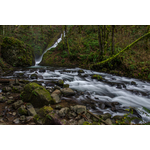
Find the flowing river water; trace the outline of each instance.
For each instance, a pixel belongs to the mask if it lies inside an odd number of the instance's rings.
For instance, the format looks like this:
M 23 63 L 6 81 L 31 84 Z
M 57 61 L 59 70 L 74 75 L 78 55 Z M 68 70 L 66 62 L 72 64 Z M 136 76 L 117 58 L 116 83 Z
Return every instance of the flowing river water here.
M 123 77 L 118 76 L 110 74 L 83 69 L 84 73 L 77 72 L 82 68 L 73 68 L 57 67 L 39 66 L 38 64 L 41 62 L 43 55 L 37 60 L 35 60 L 37 65 L 26 68 L 18 68 L 18 70 L 14 71 L 12 75 L 6 76 L 2 78 L 21 78 L 26 80 L 39 82 L 39 83 L 47 88 L 51 88 L 56 85 L 52 81 L 56 81 L 60 79 L 64 80 L 64 84 L 69 84 L 69 88 L 70 88 L 76 91 L 76 95 L 69 97 L 62 97 L 62 99 L 67 99 L 71 101 L 75 101 L 80 104 L 84 105 L 92 112 L 96 114 L 103 114 L 107 113 L 111 114 L 111 117 L 118 116 L 122 116 L 127 113 L 126 109 L 133 107 L 135 111 L 134 115 L 143 119 L 143 123 L 150 122 L 150 113 L 149 113 L 143 109 L 145 107 L 150 109 L 150 83 L 146 81 L 142 81 L 138 79 Z M 92 79 L 92 75 L 97 74 L 102 76 L 104 80 L 100 81 L 96 79 Z M 46 51 L 52 48 L 57 46 L 57 45 L 61 40 L 61 36 L 56 43 Z M 32 78 L 32 74 L 36 74 L 38 78 L 34 79 Z M 138 123 L 142 123 L 140 120 Z

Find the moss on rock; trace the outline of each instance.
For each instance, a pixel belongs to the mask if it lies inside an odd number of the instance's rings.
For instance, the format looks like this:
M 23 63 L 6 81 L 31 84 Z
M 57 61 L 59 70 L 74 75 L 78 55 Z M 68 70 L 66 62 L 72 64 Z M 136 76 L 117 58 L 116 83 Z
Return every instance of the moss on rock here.
M 24 42 L 17 39 L 13 37 L 5 37 L 4 36 L 3 41 L 1 45 L 1 50 L 2 56 L 8 64 L 9 64 L 16 67 L 21 66 L 29 66 L 33 65 L 34 61 L 34 56 L 32 47 L 29 45 L 24 43 Z
M 23 101 L 28 102 L 29 102 L 35 107 L 42 107 L 49 104 L 54 104 L 55 102 L 55 101 L 51 96 L 49 92 L 43 87 L 37 84 L 38 83 L 31 82 L 33 83 L 30 83 L 26 85 L 25 84 L 24 91 L 21 95 L 23 99 Z

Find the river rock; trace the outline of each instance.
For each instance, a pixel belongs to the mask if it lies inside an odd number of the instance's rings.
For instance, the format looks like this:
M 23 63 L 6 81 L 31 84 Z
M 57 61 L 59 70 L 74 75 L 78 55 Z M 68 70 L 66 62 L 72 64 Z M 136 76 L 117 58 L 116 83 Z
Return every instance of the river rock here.
M 56 95 L 61 96 L 61 91 L 57 89 L 51 94 L 58 94 Z
M 27 115 L 28 113 L 28 111 L 26 110 L 24 105 L 20 105 L 22 106 L 18 108 L 18 114 L 23 115 Z
M 56 101 L 52 98 L 50 94 L 45 88 L 41 86 L 36 83 L 32 82 L 33 83 L 30 83 L 26 85 L 25 84 L 24 90 L 21 95 L 22 95 L 22 97 L 25 102 L 29 102 L 35 107 L 39 108 L 44 106 L 47 105 L 56 103 Z
M 38 78 L 37 74 L 33 74 L 29 77 L 32 79 L 37 79 Z
M 12 107 L 15 109 L 19 108 L 23 103 L 23 102 L 24 101 L 20 100 L 18 101 L 14 103 L 13 103 Z
M 100 115 L 100 118 L 101 116 L 103 120 L 105 120 L 111 117 L 111 115 L 107 113 L 107 114 Z
M 21 119 L 17 118 L 12 121 L 16 124 L 19 124 L 20 121 L 19 120 Z
M 64 83 L 63 88 L 69 88 L 69 84 L 65 84 Z
M 58 114 L 60 117 L 64 117 L 69 111 L 69 108 L 67 107 L 65 107 L 61 109 L 58 113 Z
M 76 113 L 79 114 L 83 114 L 84 113 L 85 115 L 86 111 L 86 106 L 80 105 L 74 105 L 76 106 L 71 106 L 70 109 Z
M 8 100 L 7 103 L 8 105 L 13 103 L 15 100 Z
M 0 103 L 3 103 L 7 100 L 6 97 L 0 96 Z
M 23 87 L 19 86 L 13 86 L 12 88 L 12 92 L 15 93 L 21 93 L 23 91 Z
M 57 105 L 56 104 L 55 109 L 59 109 L 59 110 L 63 107 L 61 105 Z
M 61 86 L 63 86 L 64 82 L 63 80 L 58 80 L 57 84 Z
M 64 96 L 71 96 L 75 95 L 75 93 L 72 89 L 68 88 L 65 88 L 60 91 L 62 92 Z
M 23 116 L 20 116 L 19 120 L 23 122 L 27 119 L 26 118 L 25 115 L 21 115 Z
M 107 118 L 109 119 L 106 119 L 105 121 L 108 125 L 112 125 L 112 123 L 111 119 Z
M 26 122 L 29 122 L 33 120 L 33 116 L 27 116 L 26 118 Z
M 30 116 L 35 116 L 37 114 L 33 106 L 31 106 L 33 105 L 29 103 L 27 104 L 26 104 L 29 117 Z
M 11 87 L 7 87 L 9 86 L 5 87 L 1 90 L 4 92 L 10 92 L 11 91 Z
M 78 73 L 84 73 L 84 71 L 82 70 L 78 70 Z
M 61 101 L 60 97 L 56 94 L 53 94 L 52 92 L 51 96 L 55 101 L 55 103 L 60 103 Z
M 85 119 L 83 118 L 78 121 L 78 125 L 83 125 L 83 124 L 85 121 Z

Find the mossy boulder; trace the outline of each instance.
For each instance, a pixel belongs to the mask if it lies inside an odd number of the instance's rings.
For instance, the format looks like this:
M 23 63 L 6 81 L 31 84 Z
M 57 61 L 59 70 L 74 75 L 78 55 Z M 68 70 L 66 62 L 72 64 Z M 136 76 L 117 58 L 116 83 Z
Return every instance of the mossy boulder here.
M 21 94 L 23 101 L 28 102 L 29 102 L 35 107 L 39 108 L 49 104 L 54 104 L 55 102 L 55 101 L 51 96 L 49 92 L 43 87 L 37 84 L 38 83 L 31 82 L 33 83 L 26 84 L 24 88 L 24 90 Z
M 95 75 L 92 75 L 93 80 L 94 79 L 98 79 L 96 80 L 102 81 L 103 80 L 102 76 L 94 74 Z
M 1 52 L 2 58 L 4 58 L 7 63 L 13 66 L 19 67 L 20 66 L 30 66 L 34 64 L 34 56 L 32 47 L 29 45 L 24 43 L 24 42 L 17 39 L 13 37 L 5 37 L 4 36 L 3 41 L 1 45 Z

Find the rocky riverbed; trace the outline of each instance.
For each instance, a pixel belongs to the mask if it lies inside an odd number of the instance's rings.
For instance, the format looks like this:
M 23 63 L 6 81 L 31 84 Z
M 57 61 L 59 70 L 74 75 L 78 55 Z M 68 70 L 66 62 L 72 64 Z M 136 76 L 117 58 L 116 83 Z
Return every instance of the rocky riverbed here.
M 105 124 L 111 125 L 116 123 L 117 118 L 111 118 L 111 114 L 95 115 L 88 110 L 85 105 L 80 105 L 75 101 L 69 100 L 69 97 L 75 95 L 75 92 L 67 85 L 63 84 L 63 80 L 59 80 L 56 82 L 52 82 L 55 86 L 52 88 L 46 88 L 40 85 L 35 82 L 31 82 L 24 80 L 14 79 L 16 80 L 10 79 L 0 79 L 0 87 L 1 91 L 0 96 L 0 124 L 3 125 L 21 125 L 19 124 L 26 125 L 75 125 L 92 124 L 107 125 Z M 62 99 L 62 96 L 68 97 L 68 99 Z

